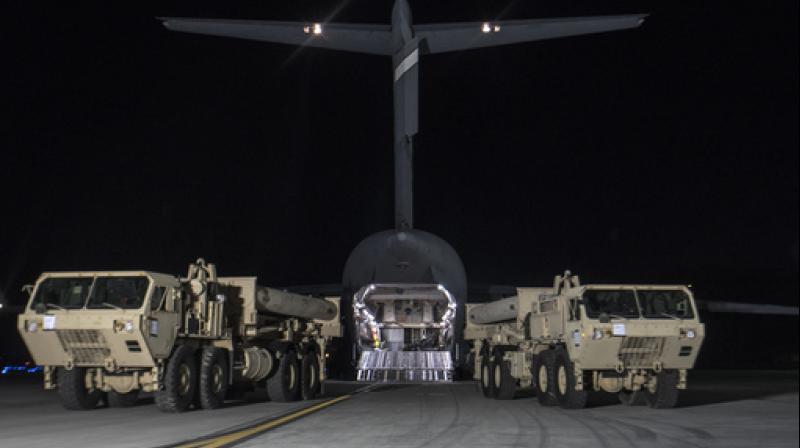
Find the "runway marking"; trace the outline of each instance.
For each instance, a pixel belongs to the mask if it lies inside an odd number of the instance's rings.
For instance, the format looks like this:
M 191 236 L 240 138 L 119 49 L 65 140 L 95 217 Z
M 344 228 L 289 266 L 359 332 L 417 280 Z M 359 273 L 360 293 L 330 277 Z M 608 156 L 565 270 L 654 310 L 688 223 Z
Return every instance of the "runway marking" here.
M 245 439 L 253 437 L 280 426 L 343 401 L 352 397 L 352 395 L 344 395 L 302 409 L 284 416 L 261 423 L 251 427 L 216 436 L 179 445 L 175 448 L 215 448 L 232 445 Z

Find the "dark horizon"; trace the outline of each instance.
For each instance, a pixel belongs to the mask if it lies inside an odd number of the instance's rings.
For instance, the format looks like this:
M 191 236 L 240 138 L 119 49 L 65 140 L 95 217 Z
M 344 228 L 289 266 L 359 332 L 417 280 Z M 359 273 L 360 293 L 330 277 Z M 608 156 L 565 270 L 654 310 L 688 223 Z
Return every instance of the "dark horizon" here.
M 797 4 L 789 1 L 745 10 L 721 1 L 688 6 L 654 2 L 589 2 L 566 5 L 556 2 L 411 2 L 415 23 L 650 12 L 640 29 L 427 57 L 420 64 L 420 132 L 415 140 L 415 227 L 440 235 L 462 255 L 470 284 L 547 285 L 554 275 L 570 268 L 588 282 L 691 283 L 701 299 L 798 305 L 798 99 Z M 33 5 L 6 14 L 6 52 L 3 190 L 10 192 L 0 234 L 0 290 L 11 304 L 21 304 L 20 288 L 44 270 L 143 269 L 180 274 L 199 255 L 216 264 L 224 275 L 258 275 L 266 285 L 339 283 L 347 255 L 363 237 L 393 225 L 390 63 L 379 57 L 170 33 L 154 17 L 168 15 L 277 20 L 329 18 L 334 6 L 306 1 L 270 6 L 180 2 L 153 7 L 100 4 L 77 11 Z M 351 2 L 335 15 L 336 22 L 388 23 L 391 1 Z

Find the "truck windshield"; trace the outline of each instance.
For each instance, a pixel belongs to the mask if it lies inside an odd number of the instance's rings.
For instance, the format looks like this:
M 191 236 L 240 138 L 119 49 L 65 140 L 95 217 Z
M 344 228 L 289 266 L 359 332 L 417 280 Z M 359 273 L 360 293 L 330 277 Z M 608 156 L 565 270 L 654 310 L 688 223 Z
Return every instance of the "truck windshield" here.
M 692 319 L 694 315 L 688 295 L 684 291 L 678 290 L 637 290 L 637 294 L 644 318 L 660 318 L 667 319 L 671 318 L 686 319 Z
M 643 317 L 649 319 L 694 319 L 694 313 L 689 296 L 682 290 L 667 289 L 655 290 L 651 289 L 645 290 L 637 289 L 613 290 L 589 289 L 583 292 L 583 302 L 585 306 L 587 317 L 592 318 L 598 318 L 601 314 L 605 314 L 612 318 L 638 318 Z
M 636 318 L 640 317 L 640 313 L 638 308 L 635 294 L 633 290 L 597 290 L 589 289 L 584 292 L 583 296 L 587 317 L 593 318 L 597 318 L 604 313 L 611 317 Z
M 90 277 L 82 278 L 48 278 L 41 282 L 31 303 L 32 308 L 40 304 L 48 308 L 57 309 L 64 308 L 69 309 L 82 308 L 86 301 L 93 279 Z
M 95 280 L 94 288 L 86 308 L 102 308 L 135 309 L 142 306 L 149 283 L 148 277 L 100 277 Z

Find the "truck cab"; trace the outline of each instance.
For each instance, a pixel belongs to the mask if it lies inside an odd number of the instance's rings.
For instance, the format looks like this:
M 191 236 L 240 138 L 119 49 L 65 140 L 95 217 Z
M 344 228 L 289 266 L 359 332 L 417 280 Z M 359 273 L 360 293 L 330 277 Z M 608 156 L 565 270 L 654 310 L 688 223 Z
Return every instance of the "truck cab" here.
M 704 327 L 700 322 L 691 291 L 686 286 L 663 285 L 587 285 L 580 288 L 573 297 L 565 296 L 563 300 L 564 309 L 561 314 L 564 324 L 564 331 L 571 358 L 579 360 L 582 367 L 594 370 L 611 369 L 618 371 L 629 369 L 688 369 L 694 366 L 704 334 Z
M 56 272 L 43 273 L 36 282 L 27 306 L 18 318 L 18 329 L 29 351 L 38 365 L 45 366 L 45 389 L 56 388 L 52 366 L 77 367 L 101 367 L 110 372 L 156 367 L 156 360 L 168 357 L 174 344 L 178 328 L 178 314 L 174 312 L 174 302 L 180 293 L 180 281 L 173 276 L 145 271 L 119 271 L 115 272 Z M 152 391 L 156 382 L 152 372 L 143 372 L 143 390 Z M 109 378 L 108 390 L 125 391 L 128 387 Z

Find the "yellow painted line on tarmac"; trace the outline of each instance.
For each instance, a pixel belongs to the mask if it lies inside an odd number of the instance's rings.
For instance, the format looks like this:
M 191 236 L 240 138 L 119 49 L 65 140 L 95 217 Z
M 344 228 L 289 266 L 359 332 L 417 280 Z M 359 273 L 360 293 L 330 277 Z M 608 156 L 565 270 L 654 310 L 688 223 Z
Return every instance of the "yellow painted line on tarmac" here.
M 344 395 L 339 397 L 323 402 L 308 407 L 289 414 L 252 427 L 210 438 L 179 445 L 175 448 L 196 448 L 200 447 L 209 448 L 216 448 L 235 443 L 243 439 L 255 436 L 325 408 L 342 401 L 351 398 L 352 395 Z

